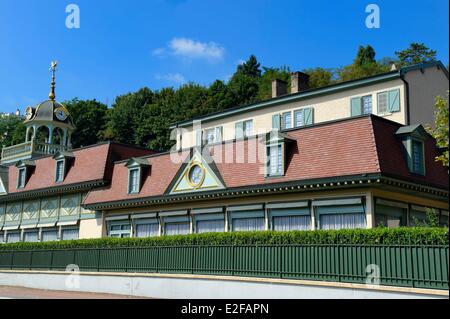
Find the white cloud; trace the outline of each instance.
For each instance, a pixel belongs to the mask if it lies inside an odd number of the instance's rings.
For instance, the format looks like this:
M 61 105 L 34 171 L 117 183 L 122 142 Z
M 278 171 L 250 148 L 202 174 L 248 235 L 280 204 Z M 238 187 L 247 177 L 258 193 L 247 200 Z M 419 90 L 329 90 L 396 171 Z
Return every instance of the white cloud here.
M 161 57 L 167 54 L 189 59 L 205 59 L 211 61 L 221 60 L 224 56 L 225 52 L 225 48 L 214 42 L 203 42 L 197 41 L 187 38 L 173 38 L 169 43 L 168 48 L 157 48 L 152 51 L 152 55 Z
M 156 75 L 156 79 L 165 81 L 172 82 L 179 84 L 182 84 L 186 82 L 186 80 L 184 76 L 182 74 L 178 73 L 168 73 L 170 74 L 160 75 Z

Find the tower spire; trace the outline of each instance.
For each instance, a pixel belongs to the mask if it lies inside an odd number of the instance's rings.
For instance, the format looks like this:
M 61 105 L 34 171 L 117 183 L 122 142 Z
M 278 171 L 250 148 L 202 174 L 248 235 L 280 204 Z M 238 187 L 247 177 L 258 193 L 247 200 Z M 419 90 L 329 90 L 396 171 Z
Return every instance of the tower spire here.
M 52 73 L 51 90 L 49 94 L 49 99 L 52 101 L 54 101 L 56 97 L 55 92 L 55 86 L 56 84 L 55 79 L 55 75 L 57 68 L 58 62 L 56 61 L 52 61 L 51 64 L 50 70 Z

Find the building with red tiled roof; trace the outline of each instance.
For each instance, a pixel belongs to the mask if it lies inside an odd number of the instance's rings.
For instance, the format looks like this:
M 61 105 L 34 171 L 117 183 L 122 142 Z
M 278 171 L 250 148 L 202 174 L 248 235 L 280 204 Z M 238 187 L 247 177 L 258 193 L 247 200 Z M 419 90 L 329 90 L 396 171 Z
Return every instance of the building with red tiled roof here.
M 426 208 L 433 208 L 441 217 L 442 224 L 448 219 L 448 179 L 442 177 L 447 175 L 447 169 L 434 160 L 439 152 L 432 137 L 420 126 L 409 127 L 372 115 L 335 121 L 309 127 L 288 130 L 267 135 L 252 137 L 169 153 L 152 155 L 115 163 L 113 178 L 109 185 L 90 191 L 84 202 L 86 208 L 103 212 L 108 232 L 111 236 L 139 236 L 212 231 L 312 229 L 360 228 L 373 227 L 382 224 L 386 226 L 401 226 L 412 225 L 426 220 Z M 420 163 L 410 163 L 408 154 L 418 152 L 408 147 L 411 141 L 420 143 L 422 158 Z M 271 164 L 270 152 L 275 149 L 283 150 L 276 156 L 282 163 Z M 130 183 L 134 169 L 138 172 L 136 186 L 131 192 Z M 126 231 L 116 230 L 118 225 L 125 226 Z
M 173 126 L 177 133 L 176 145 L 170 152 L 162 153 L 114 143 L 104 143 L 73 150 L 71 146 L 71 135 L 75 127 L 66 108 L 55 101 L 53 88 L 49 100 L 27 110 L 27 135 L 25 143 L 3 149 L 0 170 L 0 241 L 44 241 L 60 239 L 111 237 L 142 237 L 193 233 L 270 230 L 274 231 L 412 226 L 429 223 L 429 214 L 436 214 L 441 225 L 448 225 L 448 170 L 434 159 L 442 152 L 422 125 L 432 120 L 432 101 L 436 95 L 448 87 L 448 72 L 440 62 L 413 66 L 364 79 L 340 83 L 330 87 L 307 90 L 307 77 L 298 73 L 293 74 L 293 93 L 284 92 L 279 81 L 273 83 L 274 99 L 181 122 Z M 207 125 L 202 129 L 199 121 Z

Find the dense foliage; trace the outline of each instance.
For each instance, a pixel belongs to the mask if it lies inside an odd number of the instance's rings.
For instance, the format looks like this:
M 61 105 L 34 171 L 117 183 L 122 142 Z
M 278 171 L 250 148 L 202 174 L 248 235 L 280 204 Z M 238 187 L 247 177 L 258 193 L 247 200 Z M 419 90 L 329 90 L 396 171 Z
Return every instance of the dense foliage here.
M 305 231 L 276 232 L 272 231 L 254 232 L 240 232 L 218 233 L 184 235 L 143 238 L 130 238 L 126 239 L 108 238 L 85 240 L 38 243 L 20 243 L 0 245 L 0 250 L 52 249 L 75 248 L 134 247 L 159 246 L 217 245 L 259 245 L 290 244 L 311 245 L 315 244 L 330 245 L 338 244 L 347 245 L 449 245 L 449 233 L 448 228 L 405 228 L 383 228 L 352 230 L 327 230 Z
M 145 87 L 137 91 L 118 96 L 110 108 L 94 100 L 84 100 L 75 99 L 64 102 L 68 107 L 77 127 L 72 140 L 74 147 L 84 146 L 106 140 L 110 140 L 149 148 L 162 151 L 169 150 L 175 142 L 171 140 L 169 126 L 174 123 L 195 117 L 224 110 L 230 108 L 271 98 L 271 84 L 273 79 L 282 79 L 290 84 L 291 70 L 288 66 L 276 67 L 263 67 L 255 56 L 251 55 L 246 62 L 238 65 L 234 73 L 227 82 L 217 80 L 207 87 L 192 83 L 185 84 L 178 88 L 164 88 L 155 92 Z M 310 75 L 310 88 L 318 88 L 341 82 L 388 72 L 393 65 L 402 66 L 435 60 L 436 52 L 427 48 L 424 44 L 412 43 L 409 47 L 396 53 L 397 58 L 383 58 L 377 61 L 375 49 L 370 46 L 360 46 L 352 64 L 333 69 L 320 67 L 303 69 L 302 71 Z M 8 145 L 23 143 L 25 135 L 24 126 L 20 123 L 23 119 L 14 117 L 0 117 L 0 145 Z
M 441 162 L 444 166 L 449 167 L 449 114 L 448 91 L 447 94 L 447 98 L 441 97 L 440 96 L 436 98 L 435 109 L 435 127 L 428 129 L 436 140 L 437 145 L 442 151 L 442 155 L 438 156 L 436 160 Z

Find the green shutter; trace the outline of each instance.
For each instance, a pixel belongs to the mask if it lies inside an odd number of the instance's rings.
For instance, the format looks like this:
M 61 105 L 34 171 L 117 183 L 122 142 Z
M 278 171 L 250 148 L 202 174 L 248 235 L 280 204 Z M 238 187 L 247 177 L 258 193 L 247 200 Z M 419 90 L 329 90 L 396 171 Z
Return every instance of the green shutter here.
M 236 139 L 239 139 L 244 137 L 244 133 L 243 131 L 244 127 L 243 126 L 243 122 L 239 122 L 235 124 L 235 135 Z
M 401 90 L 397 89 L 388 92 L 388 111 L 391 112 L 396 112 L 400 111 L 400 91 Z
M 361 98 L 357 97 L 359 98 L 352 98 L 351 101 L 351 116 L 358 116 L 362 114 L 361 99 Z
M 277 129 L 280 130 L 281 126 L 281 118 L 279 114 L 275 114 L 277 115 L 273 115 L 272 120 L 272 127 L 273 129 Z
M 304 111 L 303 116 L 304 125 L 312 125 L 314 121 L 313 118 L 313 108 L 306 108 L 302 111 Z

